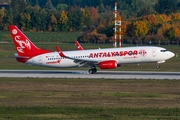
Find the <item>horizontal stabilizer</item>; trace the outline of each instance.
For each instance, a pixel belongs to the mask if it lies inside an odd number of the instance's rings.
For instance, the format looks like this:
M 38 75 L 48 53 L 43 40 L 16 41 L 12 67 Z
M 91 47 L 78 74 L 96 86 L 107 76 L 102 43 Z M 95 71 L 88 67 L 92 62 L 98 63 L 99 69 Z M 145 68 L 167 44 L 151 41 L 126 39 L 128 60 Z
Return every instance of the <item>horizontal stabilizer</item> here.
M 29 57 L 25 57 L 17 56 L 7 56 L 5 57 L 16 58 L 25 59 L 29 59 Z
M 16 53 L 14 54 L 15 56 L 15 58 L 28 59 L 30 58 L 26 56 L 20 56 Z

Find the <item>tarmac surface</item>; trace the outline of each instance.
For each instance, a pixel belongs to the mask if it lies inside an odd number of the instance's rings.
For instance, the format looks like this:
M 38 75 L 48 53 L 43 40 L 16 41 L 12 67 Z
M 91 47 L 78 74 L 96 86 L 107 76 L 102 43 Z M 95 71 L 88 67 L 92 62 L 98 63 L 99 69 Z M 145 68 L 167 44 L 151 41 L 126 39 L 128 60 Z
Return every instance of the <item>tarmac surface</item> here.
M 93 74 L 89 74 L 88 71 L 81 71 L 63 70 L 0 70 L 0 77 L 7 77 L 24 78 L 28 78 L 26 77 L 35 78 L 96 78 L 113 79 L 163 79 L 168 79 L 172 80 L 174 79 L 179 80 L 180 78 L 180 72 L 160 72 L 152 71 L 154 72 L 142 71 L 97 71 L 97 73 Z

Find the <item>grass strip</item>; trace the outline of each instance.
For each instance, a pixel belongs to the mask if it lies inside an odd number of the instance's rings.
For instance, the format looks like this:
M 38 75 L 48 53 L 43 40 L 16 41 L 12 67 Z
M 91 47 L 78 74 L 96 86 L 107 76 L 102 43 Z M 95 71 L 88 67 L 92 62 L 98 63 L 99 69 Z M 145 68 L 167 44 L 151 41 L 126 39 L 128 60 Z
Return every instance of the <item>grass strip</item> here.
M 178 108 L 167 108 L 163 109 L 155 108 L 99 108 L 95 107 L 91 108 L 84 107 L 86 108 L 76 107 L 0 107 L 0 118 L 9 119 L 22 119 L 20 118 L 27 119 L 69 119 L 67 118 L 76 119 L 118 119 L 122 118 L 129 119 L 135 118 L 136 119 L 153 119 L 178 119 L 180 115 L 180 109 Z

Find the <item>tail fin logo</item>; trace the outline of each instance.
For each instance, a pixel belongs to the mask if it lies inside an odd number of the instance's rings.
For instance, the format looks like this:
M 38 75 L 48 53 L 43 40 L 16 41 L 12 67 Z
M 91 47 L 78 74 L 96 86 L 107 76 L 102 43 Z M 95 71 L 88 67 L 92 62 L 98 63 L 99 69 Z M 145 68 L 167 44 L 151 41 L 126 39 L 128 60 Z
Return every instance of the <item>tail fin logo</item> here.
M 12 32 L 14 35 L 17 34 L 17 30 L 15 29 L 13 29 Z
M 17 49 L 20 53 L 24 53 L 24 50 L 26 48 L 30 50 L 31 49 L 31 46 L 29 40 L 26 40 L 26 41 L 25 40 L 20 40 L 21 37 L 17 35 L 17 36 L 15 36 L 15 41 L 19 44 L 20 47 L 17 47 Z M 16 33 L 17 34 L 17 30 L 14 29 L 14 30 L 12 31 L 13 34 Z M 15 32 L 13 33 L 13 32 Z

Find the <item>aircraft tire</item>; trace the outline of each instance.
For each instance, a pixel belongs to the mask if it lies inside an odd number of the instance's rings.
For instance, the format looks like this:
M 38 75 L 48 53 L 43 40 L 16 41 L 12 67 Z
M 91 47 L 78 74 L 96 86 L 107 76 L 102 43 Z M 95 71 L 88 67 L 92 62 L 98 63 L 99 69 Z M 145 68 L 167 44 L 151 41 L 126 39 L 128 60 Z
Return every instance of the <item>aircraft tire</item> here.
M 157 69 L 161 68 L 159 67 L 161 66 L 157 65 Z
M 92 70 L 91 68 L 89 71 L 90 74 L 93 74 L 94 72 L 93 68 Z
M 93 74 L 97 72 L 97 69 L 95 67 L 94 69 L 90 69 L 89 72 L 91 74 Z

